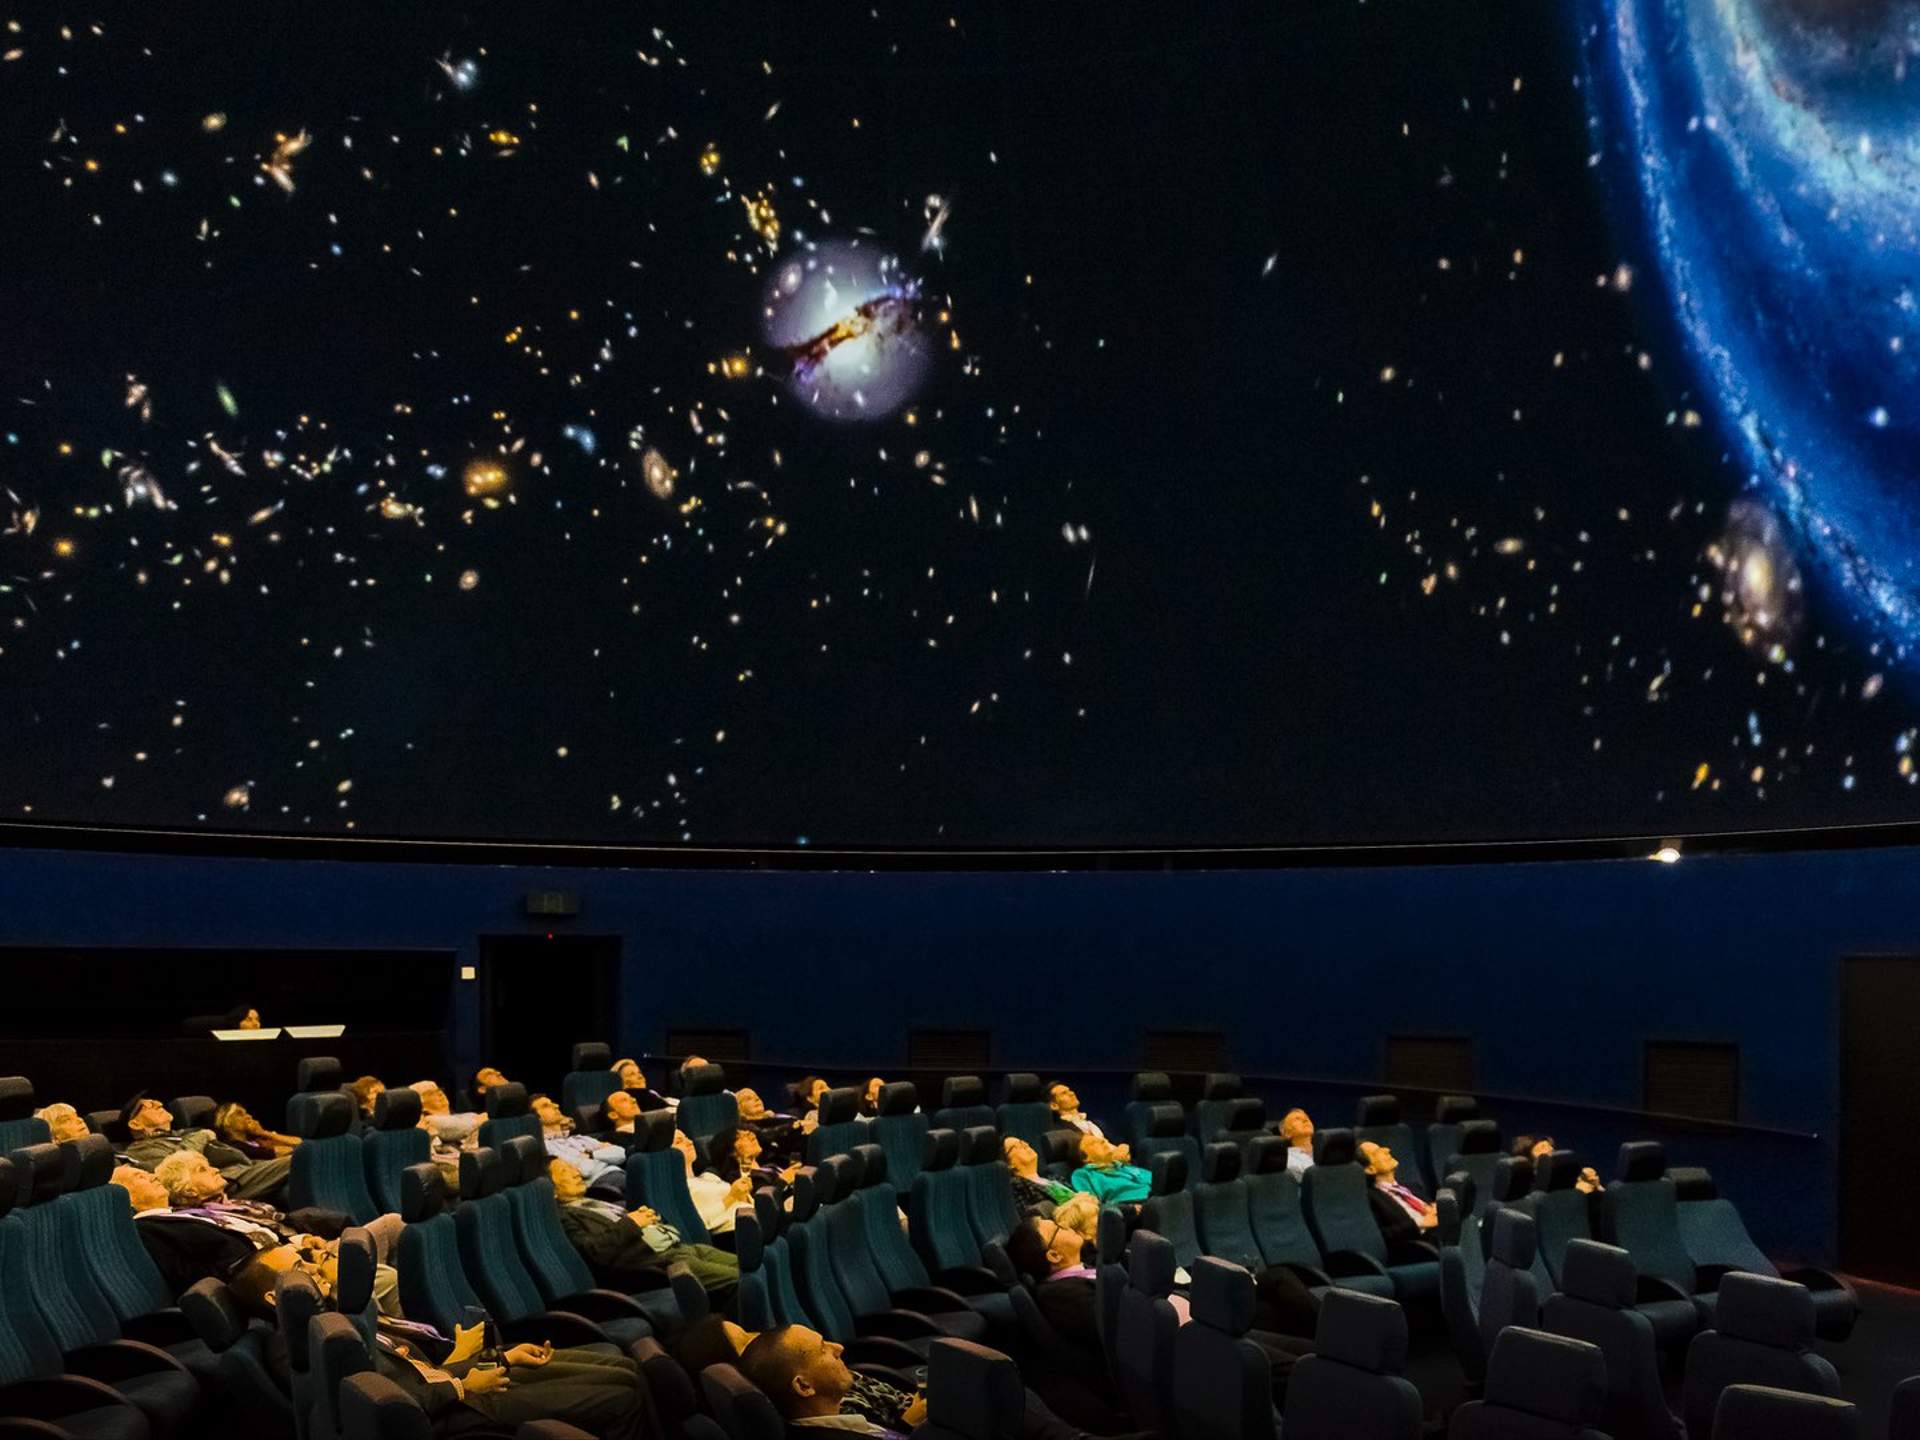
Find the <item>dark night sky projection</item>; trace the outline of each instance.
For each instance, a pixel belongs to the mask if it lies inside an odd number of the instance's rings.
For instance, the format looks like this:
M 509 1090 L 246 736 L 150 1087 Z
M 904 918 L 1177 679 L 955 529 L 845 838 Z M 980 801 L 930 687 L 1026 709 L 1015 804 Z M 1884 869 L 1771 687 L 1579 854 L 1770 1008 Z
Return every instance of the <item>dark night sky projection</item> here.
M 342 833 L 712 844 L 1000 845 L 1416 841 L 1787 826 L 1912 818 L 1910 382 L 1912 151 L 1909 8 L 1891 2 L 1850 28 L 1790 0 L 1109 5 L 1001 4 L 26 8 L 0 33 L 0 811 L 16 819 Z

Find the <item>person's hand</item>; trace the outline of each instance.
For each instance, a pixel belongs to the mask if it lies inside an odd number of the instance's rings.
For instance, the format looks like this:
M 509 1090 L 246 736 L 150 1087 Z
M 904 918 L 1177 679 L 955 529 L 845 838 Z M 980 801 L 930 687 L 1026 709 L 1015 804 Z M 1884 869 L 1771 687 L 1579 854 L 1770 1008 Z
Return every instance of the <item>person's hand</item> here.
M 1438 1223 L 1437 1213 L 1434 1209 L 1430 1208 L 1417 1217 L 1417 1226 L 1421 1229 L 1431 1229 L 1437 1227 Z
M 481 1395 L 502 1391 L 512 1383 L 505 1367 L 493 1369 L 472 1369 L 461 1382 L 464 1392 L 469 1395 Z
M 807 1113 L 799 1123 L 799 1127 L 803 1134 L 811 1135 L 817 1130 L 819 1123 L 818 1111 L 814 1110 Z
M 641 1206 L 629 1212 L 629 1218 L 635 1223 L 643 1227 L 660 1223 L 660 1217 L 654 1209 L 645 1206 Z
M 901 1424 L 909 1429 L 916 1428 L 925 1423 L 928 1409 L 927 1395 L 923 1392 L 917 1392 L 910 1403 L 902 1413 Z
M 537 1368 L 546 1364 L 553 1359 L 554 1348 L 550 1342 L 535 1344 L 530 1342 L 516 1345 L 505 1351 L 504 1358 L 509 1366 L 522 1366 Z
M 1114 1147 L 1114 1154 L 1116 1162 L 1120 1164 L 1130 1164 L 1132 1158 L 1129 1144 L 1123 1143 Z
M 481 1323 L 468 1326 L 456 1326 L 453 1347 L 444 1363 L 450 1365 L 460 1364 L 478 1354 L 485 1344 L 485 1327 Z
M 732 1182 L 726 1194 L 726 1201 L 733 1205 L 742 1204 L 750 1200 L 753 1190 L 753 1178 L 749 1175 L 743 1174 Z
M 791 1183 L 802 1167 L 802 1162 L 796 1161 L 777 1172 L 784 1183 Z

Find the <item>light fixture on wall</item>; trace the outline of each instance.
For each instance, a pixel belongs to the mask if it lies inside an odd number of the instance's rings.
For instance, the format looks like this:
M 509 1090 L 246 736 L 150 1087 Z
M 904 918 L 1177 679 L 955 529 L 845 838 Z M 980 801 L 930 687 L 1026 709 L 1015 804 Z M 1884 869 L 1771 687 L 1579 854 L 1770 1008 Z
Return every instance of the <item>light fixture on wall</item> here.
M 1648 857 L 1662 864 L 1670 865 L 1678 863 L 1682 857 L 1681 851 L 1678 843 L 1673 841 L 1666 841 Z

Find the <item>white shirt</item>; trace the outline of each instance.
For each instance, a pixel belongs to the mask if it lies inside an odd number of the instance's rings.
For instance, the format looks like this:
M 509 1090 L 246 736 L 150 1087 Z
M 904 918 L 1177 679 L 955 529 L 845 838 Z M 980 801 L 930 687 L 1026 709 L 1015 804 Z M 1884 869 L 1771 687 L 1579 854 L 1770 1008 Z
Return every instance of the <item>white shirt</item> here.
M 1315 1164 L 1311 1151 L 1297 1147 L 1290 1147 L 1288 1151 L 1288 1171 L 1298 1177 Z
M 731 1188 L 730 1183 L 711 1173 L 698 1172 L 688 1176 L 688 1191 L 697 1213 L 711 1234 L 724 1234 L 733 1232 L 735 1222 L 735 1211 L 726 1198 Z
M 1104 1139 L 1103 1131 L 1098 1124 L 1082 1114 L 1056 1114 L 1057 1119 L 1082 1133 Z

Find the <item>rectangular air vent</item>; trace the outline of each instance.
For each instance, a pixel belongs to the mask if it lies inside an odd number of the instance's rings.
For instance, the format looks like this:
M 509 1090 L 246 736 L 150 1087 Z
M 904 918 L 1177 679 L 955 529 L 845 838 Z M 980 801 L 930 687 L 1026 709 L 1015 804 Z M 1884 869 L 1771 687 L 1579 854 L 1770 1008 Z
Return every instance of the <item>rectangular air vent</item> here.
M 1475 1087 L 1473 1041 L 1468 1037 L 1423 1035 L 1389 1035 L 1386 1044 L 1386 1082 L 1393 1089 L 1421 1090 L 1442 1093 L 1470 1093 Z
M 1224 1032 L 1216 1030 L 1147 1030 L 1144 1037 L 1142 1068 L 1149 1071 L 1200 1073 L 1224 1071 L 1228 1068 L 1226 1037 Z
M 933 1028 L 910 1028 L 907 1037 L 908 1068 L 914 1070 L 974 1073 L 987 1071 L 991 1064 L 991 1032 L 986 1030 Z
M 1739 1051 L 1737 1045 L 1715 1042 L 1647 1041 L 1644 1056 L 1644 1108 L 1650 1113 L 1729 1123 L 1739 1119 Z
M 677 1057 L 698 1056 L 719 1064 L 744 1063 L 750 1059 L 750 1035 L 747 1029 L 683 1028 L 669 1028 L 667 1032 L 667 1054 Z

